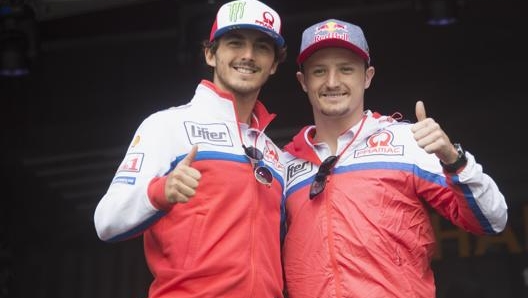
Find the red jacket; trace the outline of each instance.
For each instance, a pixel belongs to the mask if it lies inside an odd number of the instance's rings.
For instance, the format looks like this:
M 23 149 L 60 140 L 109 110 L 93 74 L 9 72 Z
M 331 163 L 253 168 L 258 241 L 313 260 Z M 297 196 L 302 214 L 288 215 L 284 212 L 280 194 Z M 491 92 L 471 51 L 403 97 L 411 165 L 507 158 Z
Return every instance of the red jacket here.
M 328 179 L 325 190 L 311 201 L 308 191 L 321 162 L 326 156 L 318 154 L 319 145 L 313 144 L 314 127 L 305 127 L 286 147 L 286 196 L 287 232 L 284 240 L 283 253 L 286 287 L 290 298 L 373 298 L 430 298 L 435 297 L 434 276 L 430 266 L 435 246 L 435 235 L 428 215 L 431 208 L 464 230 L 478 234 L 493 234 L 502 231 L 507 222 L 507 207 L 503 196 L 491 178 L 482 172 L 482 168 L 470 153 L 466 153 L 468 160 L 466 167 L 458 174 L 446 176 L 435 154 L 428 154 L 416 144 L 409 123 L 397 122 L 390 118 L 367 112 L 367 117 L 362 129 L 357 125 L 340 136 L 338 144 L 338 153 L 357 135 L 355 139 L 339 159 Z
M 123 240 L 143 234 L 146 260 L 154 278 L 149 291 L 149 298 L 205 298 L 234 297 L 261 298 L 282 297 L 283 281 L 280 254 L 280 205 L 283 192 L 283 165 L 280 160 L 280 151 L 263 132 L 275 115 L 268 112 L 259 101 L 255 107 L 252 127 L 239 123 L 231 95 L 219 91 L 211 82 L 203 81 L 198 87 L 192 100 L 186 105 L 157 112 L 144 120 L 138 129 L 108 191 L 100 201 L 94 217 L 99 238 L 110 242 Z M 195 143 L 200 147 L 192 166 L 199 170 L 202 176 L 195 195 L 188 203 L 169 205 L 164 197 L 164 178 L 191 149 Z M 273 172 L 274 178 L 270 187 L 256 181 L 250 160 L 245 156 L 242 144 L 259 148 L 264 154 L 263 163 Z

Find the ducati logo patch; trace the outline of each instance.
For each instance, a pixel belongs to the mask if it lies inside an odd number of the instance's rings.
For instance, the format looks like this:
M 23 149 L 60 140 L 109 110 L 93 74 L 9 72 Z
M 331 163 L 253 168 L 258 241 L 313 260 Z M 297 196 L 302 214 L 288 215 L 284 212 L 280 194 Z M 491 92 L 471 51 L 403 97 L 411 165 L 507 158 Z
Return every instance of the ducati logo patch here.
M 369 138 L 366 142 L 366 147 L 355 151 L 353 156 L 356 158 L 367 156 L 376 155 L 404 155 L 404 145 L 393 145 L 392 142 L 394 137 L 391 131 L 383 130 L 379 132 L 369 137 Z

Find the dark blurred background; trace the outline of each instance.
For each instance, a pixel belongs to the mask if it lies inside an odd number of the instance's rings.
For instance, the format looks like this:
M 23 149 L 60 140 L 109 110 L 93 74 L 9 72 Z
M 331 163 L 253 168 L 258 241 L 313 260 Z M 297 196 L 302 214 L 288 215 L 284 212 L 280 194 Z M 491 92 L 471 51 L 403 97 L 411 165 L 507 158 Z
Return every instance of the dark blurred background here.
M 0 298 L 116 298 L 145 297 L 151 277 L 145 264 L 140 238 L 115 244 L 104 243 L 97 238 L 93 225 L 93 209 L 106 190 L 136 128 L 144 118 L 155 111 L 188 102 L 201 78 L 210 78 L 210 72 L 204 65 L 199 43 L 207 37 L 216 11 L 223 1 L 205 0 L 58 0 L 0 1 L 0 91 L 2 139 L 2 195 L 0 199 Z M 405 119 L 415 121 L 414 104 L 419 99 L 425 102 L 427 113 L 441 124 L 454 142 L 458 141 L 472 153 L 499 185 L 509 203 L 509 227 L 498 237 L 476 237 L 460 232 L 441 219 L 433 216 L 439 235 L 439 252 L 433 263 L 437 278 L 438 298 L 469 297 L 528 298 L 528 284 L 525 280 L 528 216 L 526 184 L 525 130 L 522 111 L 528 96 L 527 84 L 526 0 L 363 0 L 290 1 L 266 0 L 283 17 L 283 33 L 288 45 L 288 59 L 262 91 L 261 98 L 278 116 L 267 132 L 282 145 L 302 126 L 311 122 L 311 109 L 295 78 L 296 60 L 302 29 L 325 18 L 340 18 L 362 26 L 369 43 L 376 74 L 366 97 L 366 108 L 386 114 L 402 113 Z M 444 26 L 427 24 L 427 18 L 452 12 L 453 23 Z

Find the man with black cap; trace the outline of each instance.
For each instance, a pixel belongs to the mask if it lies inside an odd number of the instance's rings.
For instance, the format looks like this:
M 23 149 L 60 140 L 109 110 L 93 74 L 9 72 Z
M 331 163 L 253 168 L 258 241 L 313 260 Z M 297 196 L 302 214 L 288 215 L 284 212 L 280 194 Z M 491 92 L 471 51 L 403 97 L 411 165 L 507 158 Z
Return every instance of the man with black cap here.
M 146 260 L 154 278 L 149 289 L 149 298 L 199 297 L 204 298 L 233 297 L 282 297 L 283 281 L 280 254 L 280 207 L 283 191 L 283 167 L 280 150 L 263 131 L 274 117 L 258 99 L 261 88 L 285 58 L 286 52 L 285 42 L 281 34 L 281 20 L 277 12 L 263 3 L 255 0 L 239 0 L 223 4 L 217 13 L 209 38 L 204 44 L 204 55 L 206 63 L 213 68 L 213 81 L 202 80 L 196 89 L 195 95 L 187 104 L 157 112 L 146 118 L 138 128 L 108 190 L 97 206 L 94 216 L 96 230 L 101 240 L 113 242 L 143 235 Z
M 312 105 L 314 124 L 304 127 L 285 148 L 286 178 L 286 232 L 283 245 L 284 268 L 287 292 L 290 298 L 325 297 L 428 297 L 435 297 L 434 275 L 430 267 L 435 245 L 435 236 L 429 217 L 429 209 L 436 211 L 461 229 L 478 235 L 500 233 L 507 223 L 507 207 L 504 197 L 493 180 L 482 171 L 482 167 L 469 152 L 463 150 L 459 144 L 453 144 L 439 125 L 431 118 L 427 118 L 423 102 L 416 103 L 416 117 L 418 121 L 414 124 L 364 109 L 364 92 L 369 88 L 375 72 L 370 60 L 369 48 L 361 27 L 334 18 L 312 25 L 303 32 L 300 52 L 297 59 L 300 69 L 296 76 Z

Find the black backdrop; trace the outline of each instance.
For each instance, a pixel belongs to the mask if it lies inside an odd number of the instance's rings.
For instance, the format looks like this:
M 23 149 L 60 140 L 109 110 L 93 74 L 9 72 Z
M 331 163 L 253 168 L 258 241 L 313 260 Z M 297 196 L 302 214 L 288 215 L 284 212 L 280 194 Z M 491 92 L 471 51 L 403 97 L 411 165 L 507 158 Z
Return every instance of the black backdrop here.
M 103 244 L 96 238 L 92 221 L 93 209 L 106 188 L 121 156 L 139 122 L 153 111 L 187 102 L 200 78 L 209 76 L 200 53 L 200 41 L 208 35 L 214 8 L 193 8 L 179 15 L 179 1 L 153 1 L 147 3 L 58 19 L 39 21 L 41 47 L 30 76 L 16 79 L 0 78 L 3 162 L 2 175 L 6 191 L 1 200 L 1 269 L 5 276 L 0 283 L 10 293 L 0 297 L 143 297 L 150 279 L 141 250 L 141 238 L 118 244 Z M 325 6 L 276 1 L 270 4 L 283 14 L 283 32 L 288 44 L 288 59 L 263 90 L 261 98 L 278 117 L 270 128 L 270 134 L 282 144 L 301 126 L 311 121 L 311 111 L 306 98 L 295 81 L 295 59 L 303 27 L 326 18 L 342 18 L 362 26 L 369 42 L 376 75 L 366 97 L 367 108 L 386 114 L 401 112 L 405 118 L 414 121 L 414 102 L 419 99 L 424 100 L 428 114 L 441 123 L 453 141 L 460 141 L 495 179 L 506 196 L 510 209 L 510 226 L 522 250 L 513 252 L 507 245 L 498 244 L 483 255 L 458 256 L 457 243 L 444 243 L 445 256 L 433 263 L 438 280 L 438 297 L 528 297 L 522 271 L 526 268 L 526 228 L 528 220 L 523 212 L 527 199 L 524 182 L 525 174 L 523 105 L 528 93 L 526 89 L 527 51 L 524 1 L 506 0 L 501 1 L 469 0 L 460 21 L 451 27 L 429 27 L 424 24 L 421 12 L 412 5 L 388 5 L 383 1 L 363 1 L 361 6 L 349 6 L 338 1 L 325 1 Z

